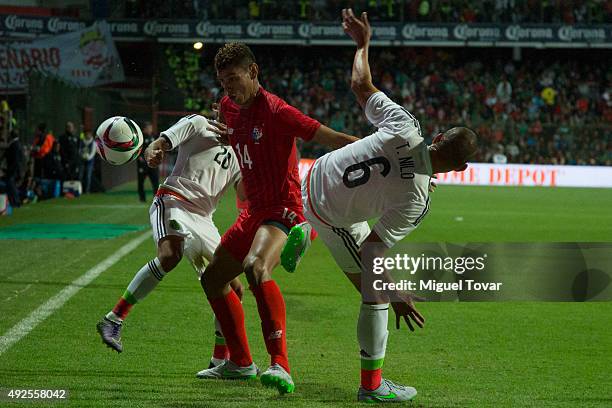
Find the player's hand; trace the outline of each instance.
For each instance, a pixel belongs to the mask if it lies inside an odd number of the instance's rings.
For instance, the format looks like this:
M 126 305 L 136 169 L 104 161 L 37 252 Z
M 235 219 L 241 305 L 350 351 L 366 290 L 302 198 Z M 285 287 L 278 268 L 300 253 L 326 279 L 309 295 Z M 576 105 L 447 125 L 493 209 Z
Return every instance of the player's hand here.
M 238 297 L 242 300 L 244 293 L 244 287 L 242 283 L 238 277 L 236 277 L 230 282 L 230 286 L 232 290 L 236 293 Z
M 205 115 L 208 120 L 211 121 L 223 122 L 220 118 L 220 104 L 216 102 L 211 104 L 211 110 L 212 114 L 209 114 Z
M 355 42 L 358 48 L 361 48 L 368 45 L 371 37 L 371 29 L 366 12 L 362 13 L 360 18 L 358 18 L 354 15 L 353 10 L 351 8 L 342 10 L 342 27 L 345 33 L 349 35 Z
M 435 174 L 431 177 L 429 187 L 429 192 L 432 193 L 434 192 L 437 187 L 437 183 L 433 180 L 436 179 L 437 179 L 437 175 Z
M 214 120 L 218 121 L 222 121 L 220 119 L 220 107 L 219 103 L 216 103 L 216 102 L 212 104 L 212 110 L 214 118 Z
M 162 162 L 166 153 L 162 149 L 158 148 L 152 144 L 144 151 L 144 158 L 146 162 L 149 167 L 154 168 L 158 167 Z
M 414 305 L 413 301 L 418 298 L 405 292 L 397 292 L 396 295 L 401 299 L 398 301 L 390 303 L 396 315 L 396 329 L 400 329 L 400 320 L 403 318 L 411 331 L 414 331 L 414 327 L 412 322 L 414 322 L 418 327 L 423 328 L 425 322 L 424 318 Z
M 218 139 L 224 144 L 229 144 L 229 133 L 227 125 L 219 121 L 215 120 L 208 120 L 207 130 L 208 130 L 218 135 L 219 137 Z

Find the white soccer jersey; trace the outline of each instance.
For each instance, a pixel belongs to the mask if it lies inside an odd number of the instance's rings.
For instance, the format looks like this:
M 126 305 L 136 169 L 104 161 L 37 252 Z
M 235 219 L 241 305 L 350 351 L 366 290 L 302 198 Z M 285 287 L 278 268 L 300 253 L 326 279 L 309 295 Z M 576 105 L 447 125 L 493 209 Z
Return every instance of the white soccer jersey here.
M 413 231 L 428 211 L 431 164 L 428 149 L 422 137 L 418 121 L 403 108 L 392 101 L 381 91 L 370 96 L 366 104 L 365 111 L 367 118 L 378 130 L 367 137 L 327 154 L 315 161 L 309 178 L 305 179 L 308 203 L 319 219 L 334 227 L 344 227 L 375 218 L 380 218 L 373 229 L 389 248 Z
M 176 192 L 186 198 L 204 212 L 209 214 L 213 213 L 221 196 L 228 186 L 232 186 L 240 180 L 240 170 L 231 148 L 220 143 L 216 134 L 205 129 L 208 123 L 207 119 L 199 115 L 192 115 L 181 118 L 176 124 L 160 134 L 167 137 L 174 149 L 178 147 L 178 156 L 172 172 L 161 186 Z

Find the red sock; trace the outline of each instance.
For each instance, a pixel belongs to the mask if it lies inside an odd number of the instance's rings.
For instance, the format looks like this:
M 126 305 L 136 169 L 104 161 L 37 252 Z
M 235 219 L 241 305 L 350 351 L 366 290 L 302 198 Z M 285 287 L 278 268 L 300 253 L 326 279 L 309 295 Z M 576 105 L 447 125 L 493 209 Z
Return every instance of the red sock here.
M 365 389 L 370 391 L 374 390 L 380 386 L 382 379 L 382 368 L 373 370 L 369 370 L 361 369 L 361 386 Z
M 112 312 L 118 317 L 122 320 L 124 320 L 127 316 L 131 308 L 132 308 L 133 304 L 131 304 L 122 297 L 121 297 L 113 309 Z
M 228 295 L 215 299 L 209 299 L 211 306 L 221 325 L 225 340 L 231 356 L 231 361 L 242 367 L 248 366 L 252 364 L 252 358 L 250 352 L 244 324 L 244 312 L 242 306 L 238 297 L 234 291 L 230 291 Z
M 262 323 L 262 330 L 267 350 L 271 357 L 271 364 L 279 364 L 288 372 L 290 372 L 287 352 L 286 339 L 286 324 L 285 303 L 279 288 L 275 281 L 271 280 L 261 283 L 259 286 L 251 287 L 256 299 L 259 313 Z

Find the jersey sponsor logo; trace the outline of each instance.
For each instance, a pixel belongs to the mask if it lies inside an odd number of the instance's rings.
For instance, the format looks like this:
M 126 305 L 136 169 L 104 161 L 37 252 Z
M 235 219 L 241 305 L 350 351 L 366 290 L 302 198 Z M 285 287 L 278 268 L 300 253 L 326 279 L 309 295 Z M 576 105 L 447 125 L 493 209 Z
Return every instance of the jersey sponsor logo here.
M 258 144 L 260 139 L 263 137 L 263 131 L 259 126 L 255 126 L 252 131 L 251 136 L 256 145 L 257 144 Z

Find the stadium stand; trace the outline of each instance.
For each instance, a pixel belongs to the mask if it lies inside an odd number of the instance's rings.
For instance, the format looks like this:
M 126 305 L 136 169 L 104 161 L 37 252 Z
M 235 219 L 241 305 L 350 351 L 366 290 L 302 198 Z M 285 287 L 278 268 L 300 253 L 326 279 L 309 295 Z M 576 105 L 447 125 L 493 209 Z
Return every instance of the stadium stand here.
M 547 58 L 527 57 L 520 62 L 508 60 L 507 54 L 490 52 L 484 57 L 476 51 L 421 48 L 377 48 L 372 51 L 374 81 L 395 100 L 400 102 L 420 120 L 424 137 L 430 139 L 444 129 L 463 123 L 477 130 L 485 144 L 476 161 L 491 162 L 495 159 L 510 163 L 600 165 L 612 165 L 612 89 L 609 69 L 595 64 L 582 64 L 579 59 L 571 59 L 549 52 Z M 372 131 L 353 98 L 349 88 L 352 48 L 305 47 L 289 55 L 277 47 L 261 47 L 256 50 L 265 86 L 308 114 L 335 129 L 362 136 Z M 204 63 L 200 80 L 201 88 L 198 92 L 204 100 L 216 100 L 220 91 L 210 64 Z M 320 147 L 306 144 L 302 148 L 303 157 L 318 157 L 328 151 Z
M 115 10 L 129 18 L 153 17 L 160 18 L 184 18 L 288 20 L 337 20 L 341 9 L 345 7 L 352 7 L 357 11 L 368 10 L 372 20 L 376 21 L 469 22 L 520 23 L 532 22 L 547 23 L 588 24 L 612 23 L 612 1 L 608 0 L 406 0 L 355 0 L 349 1 L 329 0 L 291 0 L 287 1 L 273 0 L 227 0 L 222 2 L 201 0 L 138 0 L 117 3 Z

